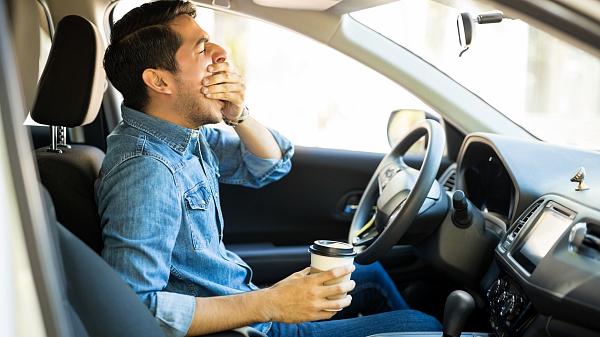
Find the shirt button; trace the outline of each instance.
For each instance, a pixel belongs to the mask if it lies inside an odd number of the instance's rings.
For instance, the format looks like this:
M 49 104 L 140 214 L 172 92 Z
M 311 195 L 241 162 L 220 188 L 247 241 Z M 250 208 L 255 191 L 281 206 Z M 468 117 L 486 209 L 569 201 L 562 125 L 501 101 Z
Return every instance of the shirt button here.
M 198 136 L 198 131 L 196 130 L 192 130 L 191 133 L 191 137 L 193 138 L 197 138 Z

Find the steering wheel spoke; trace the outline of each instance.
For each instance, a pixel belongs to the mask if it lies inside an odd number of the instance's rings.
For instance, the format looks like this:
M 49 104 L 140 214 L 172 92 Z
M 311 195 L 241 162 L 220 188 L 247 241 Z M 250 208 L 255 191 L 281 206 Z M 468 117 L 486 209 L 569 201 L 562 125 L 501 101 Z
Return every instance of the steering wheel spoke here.
M 355 246 L 367 246 L 373 242 L 380 234 L 379 225 L 376 223 L 377 219 L 377 212 L 376 210 L 371 218 L 359 231 L 355 232 L 354 236 L 351 243 Z
M 360 236 L 355 237 L 352 243 L 353 246 L 358 247 L 366 247 L 372 243 L 378 237 L 380 233 L 376 230 L 373 230 L 368 232 L 363 236 L 358 237 Z

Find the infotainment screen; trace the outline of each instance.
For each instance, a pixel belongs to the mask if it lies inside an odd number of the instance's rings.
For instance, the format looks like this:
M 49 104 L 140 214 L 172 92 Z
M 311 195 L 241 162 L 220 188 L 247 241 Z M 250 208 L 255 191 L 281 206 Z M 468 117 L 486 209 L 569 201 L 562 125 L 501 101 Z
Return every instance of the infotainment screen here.
M 537 220 L 533 225 L 526 238 L 514 256 L 517 262 L 519 262 L 525 269 L 531 273 L 540 260 L 544 257 L 572 222 L 570 216 L 559 210 L 552 207 L 545 207 L 543 211 Z

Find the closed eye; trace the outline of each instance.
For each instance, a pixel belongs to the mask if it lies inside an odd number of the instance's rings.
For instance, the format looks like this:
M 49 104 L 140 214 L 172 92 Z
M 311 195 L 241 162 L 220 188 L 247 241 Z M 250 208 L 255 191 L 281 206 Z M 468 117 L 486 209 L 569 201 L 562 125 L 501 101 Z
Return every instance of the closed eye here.
M 197 54 L 203 54 L 205 51 L 205 44 L 208 40 L 209 39 L 205 37 L 201 37 L 203 38 L 198 39 L 195 44 L 195 48 L 196 47 L 202 50 Z

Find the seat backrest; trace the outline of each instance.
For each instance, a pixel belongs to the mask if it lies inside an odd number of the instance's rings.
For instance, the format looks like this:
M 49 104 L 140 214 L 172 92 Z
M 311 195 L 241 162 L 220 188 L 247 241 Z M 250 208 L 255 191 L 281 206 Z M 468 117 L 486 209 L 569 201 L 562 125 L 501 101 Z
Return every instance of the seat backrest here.
M 133 291 L 105 261 L 70 232 L 57 222 L 52 202 L 48 192 L 42 188 L 45 203 L 48 222 L 58 249 L 57 255 L 59 259 L 59 274 L 64 282 L 62 289 L 63 300 L 70 319 L 71 330 L 74 336 L 89 337 L 115 337 L 124 336 L 164 337 L 164 334 L 155 319 Z
M 104 155 L 102 151 L 94 147 L 82 145 L 72 145 L 70 149 L 63 149 L 62 153 L 47 152 L 45 148 L 36 150 L 37 163 L 42 183 L 49 191 L 55 204 L 57 217 L 68 229 L 96 252 L 100 253 L 103 246 L 101 235 L 100 221 L 95 201 L 94 186 Z
M 47 62 L 39 82 L 37 94 L 31 114 L 32 119 L 39 123 L 54 126 L 75 127 L 85 125 L 94 121 L 100 108 L 106 79 L 102 64 L 103 47 L 99 33 L 93 23 L 79 16 L 71 15 L 65 17 L 58 23 Z M 99 254 L 102 248 L 100 221 L 95 201 L 94 186 L 104 155 L 102 151 L 92 146 L 80 145 L 58 147 L 57 151 L 46 148 L 36 149 L 36 155 L 41 181 L 51 195 L 55 205 L 58 221 Z

